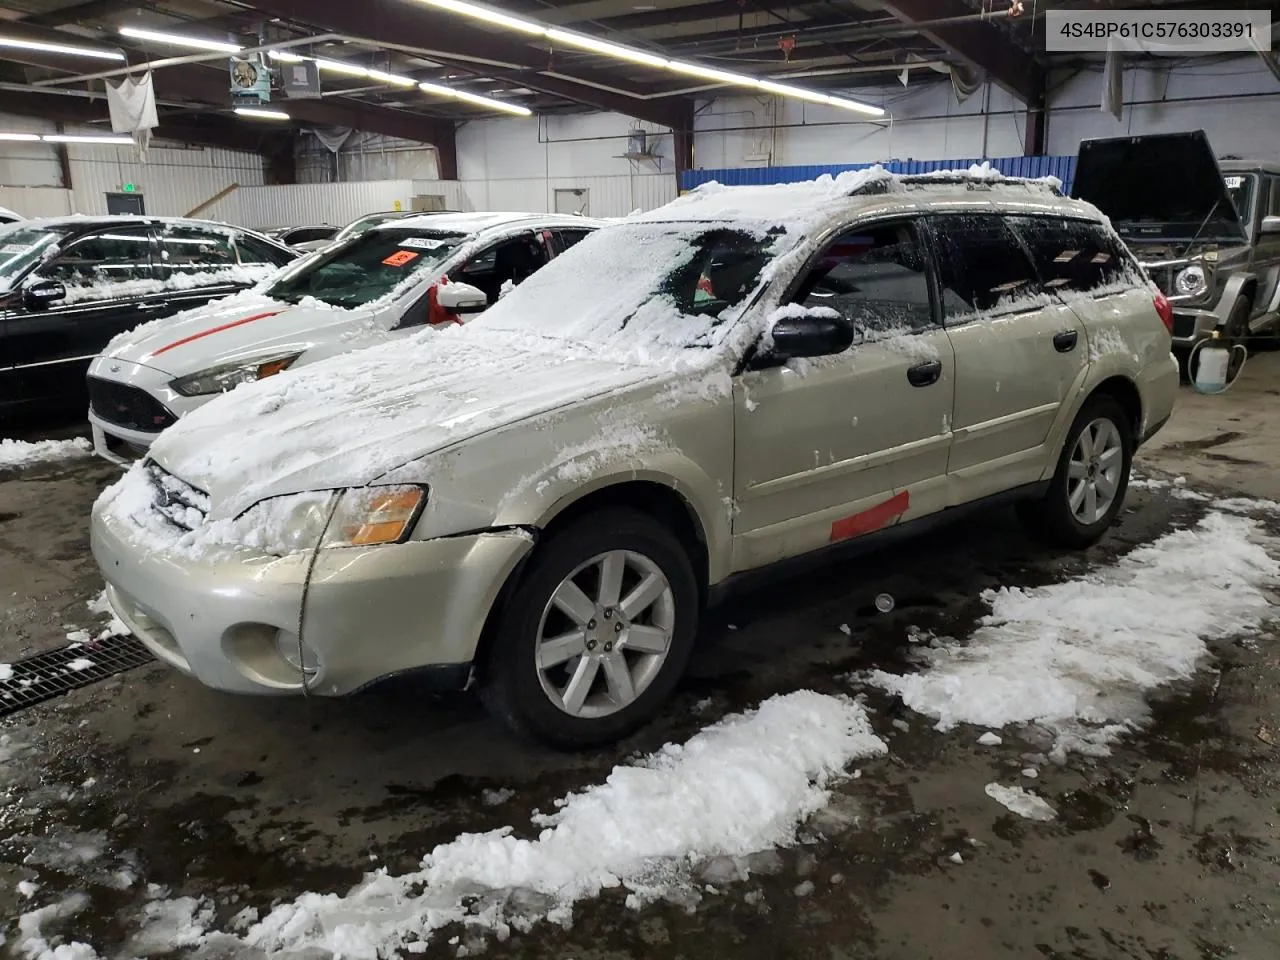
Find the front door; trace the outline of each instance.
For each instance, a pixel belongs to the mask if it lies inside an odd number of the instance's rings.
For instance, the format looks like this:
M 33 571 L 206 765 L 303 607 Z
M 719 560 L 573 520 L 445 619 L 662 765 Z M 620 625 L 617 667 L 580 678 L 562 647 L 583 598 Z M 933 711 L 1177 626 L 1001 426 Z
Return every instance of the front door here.
M 954 435 L 948 471 L 953 506 L 1039 480 L 1047 460 L 1049 435 L 1062 404 L 1082 380 L 1089 357 L 1085 326 L 1065 303 L 1041 287 L 1040 280 L 1020 240 L 1001 216 L 984 213 L 937 214 L 928 218 L 938 269 L 944 320 L 955 354 L 956 378 Z
M 7 321 L 6 346 L 15 365 L 8 378 L 9 390 L 25 407 L 44 402 L 81 401 L 85 397 L 84 377 L 89 363 L 114 335 L 136 326 L 153 314 L 144 311 L 159 284 L 153 269 L 150 231 L 145 225 L 111 227 L 73 241 L 33 279 L 56 280 L 64 285 L 67 296 L 40 309 L 17 308 Z
M 914 222 L 890 221 L 851 229 L 834 238 L 809 265 L 788 298 L 796 305 L 833 308 L 850 321 L 858 332 L 853 346 L 840 355 L 745 371 L 735 380 L 734 568 L 749 569 L 937 510 L 944 503 L 955 367 L 948 337 L 936 319 L 927 264 Z
M 260 272 L 246 271 L 241 265 L 230 235 L 221 231 L 183 225 L 161 226 L 158 234 L 159 272 L 164 284 L 165 304 L 151 308 L 154 315 L 162 316 L 201 306 L 209 301 L 235 293 L 260 278 Z

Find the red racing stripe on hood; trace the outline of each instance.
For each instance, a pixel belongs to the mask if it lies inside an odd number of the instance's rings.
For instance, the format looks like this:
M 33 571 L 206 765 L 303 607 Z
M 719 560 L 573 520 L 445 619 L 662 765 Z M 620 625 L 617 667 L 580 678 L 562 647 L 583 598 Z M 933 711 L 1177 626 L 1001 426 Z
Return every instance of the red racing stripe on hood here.
M 146 359 L 152 358 L 172 349 L 213 334 L 258 320 L 280 314 L 284 310 L 278 310 L 257 314 L 208 329 L 177 340 L 164 346 L 150 354 Z

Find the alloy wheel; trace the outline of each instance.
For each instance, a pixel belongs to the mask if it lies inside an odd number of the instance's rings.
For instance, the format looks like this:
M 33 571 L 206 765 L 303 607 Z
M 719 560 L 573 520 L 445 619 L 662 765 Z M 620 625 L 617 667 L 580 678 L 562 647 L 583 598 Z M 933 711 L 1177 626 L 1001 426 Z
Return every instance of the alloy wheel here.
M 1110 419 L 1100 418 L 1090 422 L 1079 434 L 1068 465 L 1067 492 L 1069 507 L 1074 518 L 1085 527 L 1095 525 L 1110 509 L 1118 492 L 1124 463 L 1124 454 L 1120 431 Z
M 547 601 L 539 622 L 535 662 L 543 692 L 560 709 L 574 717 L 595 718 L 611 715 L 633 703 L 656 678 L 670 650 L 675 622 L 674 591 L 660 567 L 649 558 L 631 550 L 612 550 L 592 557 L 563 579 Z

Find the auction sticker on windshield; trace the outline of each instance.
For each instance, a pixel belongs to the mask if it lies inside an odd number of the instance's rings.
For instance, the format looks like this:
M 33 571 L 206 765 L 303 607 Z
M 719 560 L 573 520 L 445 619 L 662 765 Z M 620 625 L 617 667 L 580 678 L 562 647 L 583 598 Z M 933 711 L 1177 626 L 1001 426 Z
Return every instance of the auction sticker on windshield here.
M 436 238 L 424 237 L 411 237 L 403 239 L 399 242 L 399 246 L 407 248 L 433 250 L 438 248 L 444 245 L 444 241 Z
M 401 250 L 383 259 L 382 264 L 395 267 L 401 267 L 409 263 L 418 258 L 419 254 L 406 250 Z

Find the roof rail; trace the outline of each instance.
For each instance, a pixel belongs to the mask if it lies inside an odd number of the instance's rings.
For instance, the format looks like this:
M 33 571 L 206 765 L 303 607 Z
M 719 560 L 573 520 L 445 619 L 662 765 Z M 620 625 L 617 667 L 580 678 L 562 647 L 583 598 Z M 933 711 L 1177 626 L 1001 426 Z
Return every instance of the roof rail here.
M 923 188 L 933 186 L 963 186 L 967 189 L 978 190 L 988 190 L 997 188 L 1016 187 L 1040 191 L 1056 196 L 1062 196 L 1060 188 L 1050 179 L 1038 179 L 1004 176 L 990 177 L 974 176 L 959 172 L 953 174 L 946 172 L 925 174 L 907 175 L 898 178 L 901 183 L 908 187 Z

